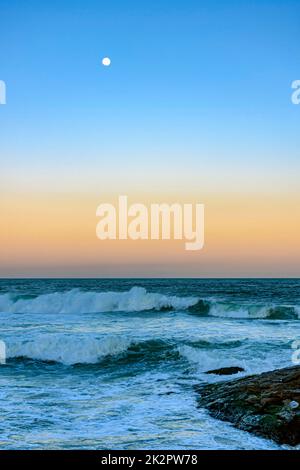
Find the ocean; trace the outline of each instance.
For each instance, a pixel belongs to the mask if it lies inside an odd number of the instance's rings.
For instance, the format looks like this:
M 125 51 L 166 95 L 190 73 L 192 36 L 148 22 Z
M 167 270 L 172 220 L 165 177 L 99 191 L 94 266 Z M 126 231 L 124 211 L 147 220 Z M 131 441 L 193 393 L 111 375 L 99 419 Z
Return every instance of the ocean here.
M 0 449 L 275 449 L 281 448 L 272 442 L 236 429 L 231 425 L 211 418 L 206 411 L 198 407 L 196 386 L 202 383 L 226 380 L 292 365 L 292 342 L 300 336 L 299 326 L 300 312 L 300 280 L 294 279 L 50 279 L 8 280 L 2 279 L 0 283 L 0 306 L 1 328 L 0 338 L 6 345 L 6 364 L 0 365 Z M 228 366 L 239 366 L 245 371 L 229 377 L 205 373 L 210 370 Z

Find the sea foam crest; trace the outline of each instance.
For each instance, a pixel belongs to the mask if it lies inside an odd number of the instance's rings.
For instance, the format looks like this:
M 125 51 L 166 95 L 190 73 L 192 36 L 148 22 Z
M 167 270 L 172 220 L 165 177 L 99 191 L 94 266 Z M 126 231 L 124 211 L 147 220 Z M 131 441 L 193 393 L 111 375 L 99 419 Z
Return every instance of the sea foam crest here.
M 66 365 L 81 364 L 94 364 L 99 362 L 108 356 L 116 356 L 126 351 L 132 342 L 127 337 L 111 336 L 100 338 L 79 335 L 47 334 L 34 339 L 26 340 L 19 340 L 12 342 L 8 342 L 7 347 L 7 359 L 18 358 L 24 358 L 43 361 L 62 363 Z
M 124 292 L 85 292 L 78 289 L 41 295 L 33 298 L 15 298 L 9 294 L 0 294 L 0 312 L 15 313 L 58 314 L 116 312 L 139 312 L 152 310 L 161 311 L 170 309 L 179 311 L 186 310 L 195 315 L 237 319 L 270 319 L 295 320 L 300 318 L 300 308 L 296 306 L 251 304 L 239 303 L 228 301 L 206 300 L 195 296 L 185 297 L 171 296 L 159 293 L 148 293 L 144 287 L 136 287 Z
M 299 312 L 296 307 L 292 306 L 268 305 L 252 305 L 221 302 L 214 302 L 210 304 L 209 315 L 212 316 L 224 318 L 251 319 L 270 319 L 294 320 L 299 319 Z
M 121 311 L 129 312 L 149 310 L 176 309 L 185 309 L 197 303 L 198 299 L 192 297 L 184 298 L 164 295 L 157 293 L 148 293 L 143 287 L 134 287 L 128 291 L 124 292 L 83 292 L 77 289 L 65 292 L 59 292 L 48 294 L 44 294 L 31 299 L 21 299 L 14 301 L 7 294 L 0 296 L 0 311 L 4 312 L 21 313 L 54 313 L 58 314 L 71 313 L 91 313 Z

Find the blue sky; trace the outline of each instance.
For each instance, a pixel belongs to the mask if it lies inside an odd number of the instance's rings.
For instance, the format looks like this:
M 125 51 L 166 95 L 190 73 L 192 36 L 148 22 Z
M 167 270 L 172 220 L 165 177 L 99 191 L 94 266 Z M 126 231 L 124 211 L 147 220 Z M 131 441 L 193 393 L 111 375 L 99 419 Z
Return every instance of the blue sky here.
M 94 161 L 106 155 L 116 161 L 125 157 L 133 161 L 142 158 L 181 158 L 184 152 L 191 161 L 199 162 L 200 153 L 214 155 L 219 152 L 231 161 L 242 152 L 244 158 L 282 158 L 282 151 L 289 151 L 290 162 L 298 160 L 296 136 L 299 122 L 299 110 L 290 103 L 290 83 L 299 76 L 300 65 L 299 46 L 299 30 L 300 4 L 296 1 L 154 1 L 149 2 L 125 1 L 31 1 L 1 0 L 0 61 L 1 79 L 6 80 L 8 107 L 1 109 L 0 120 L 2 131 L 1 146 L 9 158 L 33 163 L 43 152 L 43 159 L 53 161 L 83 156 Z M 101 67 L 101 58 L 107 54 L 113 60 L 110 68 Z

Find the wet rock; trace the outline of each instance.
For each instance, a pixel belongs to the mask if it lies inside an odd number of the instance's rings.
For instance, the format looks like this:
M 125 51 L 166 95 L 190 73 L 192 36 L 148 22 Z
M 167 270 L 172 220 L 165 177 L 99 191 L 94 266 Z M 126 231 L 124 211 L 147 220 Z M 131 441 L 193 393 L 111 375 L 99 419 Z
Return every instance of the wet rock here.
M 199 394 L 198 402 L 200 406 L 208 409 L 211 415 L 218 419 L 231 422 L 238 428 L 275 441 L 280 444 L 287 444 L 293 446 L 300 444 L 300 366 L 295 366 L 226 382 L 197 386 Z
M 207 371 L 206 374 L 225 375 L 233 375 L 244 371 L 244 369 L 240 367 L 224 367 L 222 368 L 216 369 Z

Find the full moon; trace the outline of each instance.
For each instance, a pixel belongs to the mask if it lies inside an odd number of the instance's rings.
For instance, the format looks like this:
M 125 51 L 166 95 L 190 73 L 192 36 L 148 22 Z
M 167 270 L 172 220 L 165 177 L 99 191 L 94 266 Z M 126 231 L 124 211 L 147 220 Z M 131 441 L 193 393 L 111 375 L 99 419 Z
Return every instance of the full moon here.
M 102 64 L 105 66 L 110 66 L 111 62 L 110 58 L 108 57 L 104 57 L 102 60 Z

